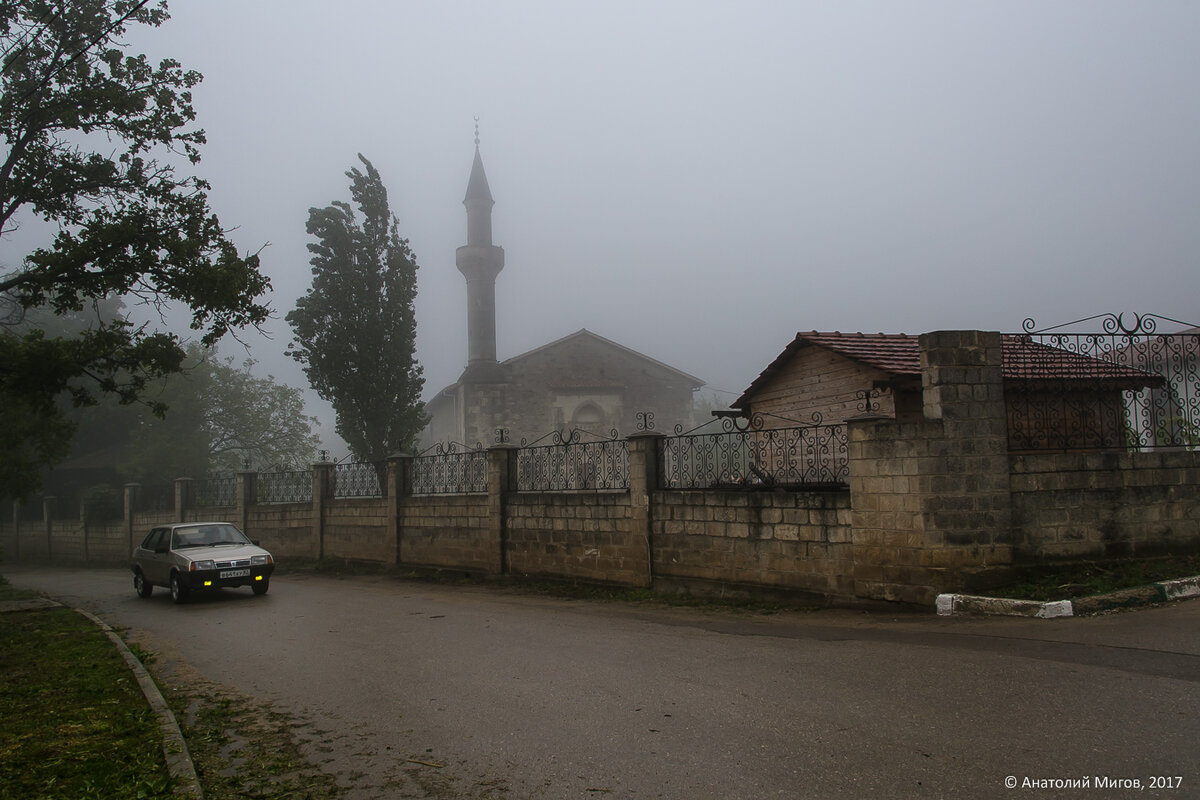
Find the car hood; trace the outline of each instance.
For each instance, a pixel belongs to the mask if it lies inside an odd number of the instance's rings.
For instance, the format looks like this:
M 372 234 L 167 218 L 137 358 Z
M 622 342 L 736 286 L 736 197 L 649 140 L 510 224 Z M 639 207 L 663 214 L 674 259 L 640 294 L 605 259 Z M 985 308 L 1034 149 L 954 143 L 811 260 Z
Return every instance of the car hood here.
M 176 554 L 194 561 L 211 560 L 219 562 L 248 559 L 254 556 L 270 555 L 264 548 L 250 544 L 243 544 L 239 545 L 207 545 L 174 550 Z

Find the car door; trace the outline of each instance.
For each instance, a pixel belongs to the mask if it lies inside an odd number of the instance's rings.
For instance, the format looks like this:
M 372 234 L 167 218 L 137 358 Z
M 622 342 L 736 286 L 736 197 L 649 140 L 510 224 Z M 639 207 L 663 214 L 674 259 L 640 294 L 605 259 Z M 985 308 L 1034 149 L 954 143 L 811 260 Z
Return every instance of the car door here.
M 166 585 L 169 577 L 169 567 L 167 546 L 169 531 L 165 528 L 157 528 L 152 531 L 143 545 L 141 561 L 145 578 L 153 584 Z

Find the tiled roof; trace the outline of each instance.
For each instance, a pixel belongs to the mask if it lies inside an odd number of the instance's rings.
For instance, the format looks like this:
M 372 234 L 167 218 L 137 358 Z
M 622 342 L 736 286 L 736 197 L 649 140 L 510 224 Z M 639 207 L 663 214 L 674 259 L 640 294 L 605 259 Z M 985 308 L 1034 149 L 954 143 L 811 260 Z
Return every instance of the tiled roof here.
M 753 394 L 788 362 L 797 350 L 805 346 L 821 347 L 863 364 L 897 376 L 921 376 L 918 336 L 903 334 L 875 334 L 809 331 L 799 332 L 788 346 L 754 381 L 734 404 L 734 408 L 744 408 Z M 1038 343 L 1024 335 L 1006 334 L 1002 338 L 1004 378 L 1014 380 L 1053 379 L 1104 379 L 1139 385 L 1156 384 L 1162 380 L 1157 374 Z

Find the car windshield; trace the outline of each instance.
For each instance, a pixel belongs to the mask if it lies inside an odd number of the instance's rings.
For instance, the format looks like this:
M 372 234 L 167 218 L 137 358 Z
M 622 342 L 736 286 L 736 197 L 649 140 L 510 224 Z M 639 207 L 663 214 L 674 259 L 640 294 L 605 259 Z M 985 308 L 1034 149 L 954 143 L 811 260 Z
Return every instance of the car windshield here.
M 192 526 L 176 528 L 172 535 L 172 549 L 181 549 L 185 548 L 235 544 L 250 544 L 249 540 L 233 524 L 204 524 Z

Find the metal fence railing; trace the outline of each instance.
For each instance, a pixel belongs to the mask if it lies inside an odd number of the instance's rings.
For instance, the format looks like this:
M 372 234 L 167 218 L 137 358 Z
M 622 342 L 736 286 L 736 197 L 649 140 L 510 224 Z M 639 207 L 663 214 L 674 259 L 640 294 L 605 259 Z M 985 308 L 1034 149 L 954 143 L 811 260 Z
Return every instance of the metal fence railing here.
M 687 433 L 665 438 L 660 442 L 659 483 L 665 489 L 753 488 L 839 488 L 847 485 L 849 477 L 848 439 L 845 424 L 811 425 L 783 428 L 764 428 L 761 416 L 750 420 L 728 417 L 721 420 L 723 431 L 707 433 Z
M 1080 333 L 1059 330 L 1065 326 L 1039 331 L 1030 319 L 1025 322 L 1026 333 L 1004 336 L 1005 394 L 1009 425 L 1009 448 L 1013 451 L 1186 448 L 1200 448 L 1200 330 L 1194 328 L 1175 333 L 1158 333 L 1158 323 L 1167 319 L 1147 314 L 1129 321 L 1120 316 L 1108 315 L 1098 318 L 1104 331 Z
M 226 476 L 197 480 L 194 485 L 194 504 L 201 507 L 228 507 L 235 506 L 237 502 L 237 476 Z
M 256 478 L 256 502 L 265 504 L 299 502 L 312 502 L 313 473 L 309 471 L 286 471 L 288 472 L 260 473 Z
M 488 468 L 486 451 L 480 448 L 470 449 L 457 443 L 437 444 L 430 452 L 412 458 L 410 471 L 411 491 L 414 495 L 483 493 L 488 492 Z
M 523 446 L 517 453 L 517 487 L 519 491 L 627 490 L 629 486 L 629 453 L 627 440 L 614 438 L 592 441 L 580 441 L 583 431 L 575 430 L 566 435 L 559 431 L 552 434 L 553 444 L 543 446 Z
M 385 496 L 386 478 L 386 465 L 367 462 L 349 462 L 335 465 L 333 472 L 333 496 L 337 498 L 375 498 Z

